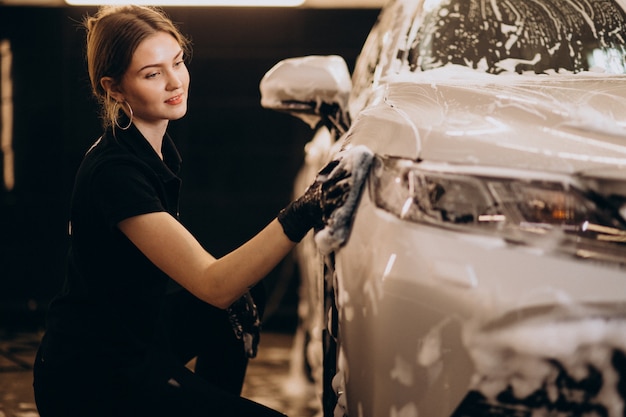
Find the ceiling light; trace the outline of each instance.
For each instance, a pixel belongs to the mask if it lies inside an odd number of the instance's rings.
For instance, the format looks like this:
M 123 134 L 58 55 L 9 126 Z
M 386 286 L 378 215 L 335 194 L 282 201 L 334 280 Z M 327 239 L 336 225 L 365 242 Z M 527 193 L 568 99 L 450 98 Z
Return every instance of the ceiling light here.
M 214 6 L 237 7 L 294 7 L 302 5 L 305 0 L 135 0 L 131 3 L 141 5 L 168 6 Z M 65 0 L 67 4 L 75 6 L 98 5 L 113 5 L 128 4 L 129 0 Z

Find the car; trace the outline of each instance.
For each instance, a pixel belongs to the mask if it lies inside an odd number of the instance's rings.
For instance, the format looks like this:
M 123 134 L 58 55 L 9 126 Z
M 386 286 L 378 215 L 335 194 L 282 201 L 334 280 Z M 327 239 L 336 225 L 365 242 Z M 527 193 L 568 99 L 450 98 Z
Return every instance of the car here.
M 304 354 L 319 392 L 324 416 L 376 417 L 503 416 L 625 416 L 626 388 L 626 14 L 622 0 L 391 0 L 382 8 L 350 75 L 346 61 L 338 56 L 309 56 L 284 59 L 266 73 L 260 84 L 262 107 L 290 113 L 312 126 L 313 135 L 293 193 L 299 194 L 327 162 L 358 146 L 369 149 L 374 157 L 347 228 L 347 239 L 334 247 L 323 246 L 314 231 L 298 246 L 296 254 L 302 278 L 299 332 L 307 342 Z

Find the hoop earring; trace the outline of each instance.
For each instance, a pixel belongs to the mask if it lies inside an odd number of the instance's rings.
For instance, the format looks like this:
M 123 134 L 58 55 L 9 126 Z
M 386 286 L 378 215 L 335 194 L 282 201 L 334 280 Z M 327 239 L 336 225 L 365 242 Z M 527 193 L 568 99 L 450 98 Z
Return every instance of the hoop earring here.
M 127 125 L 123 127 L 119 125 L 118 117 L 117 116 L 119 111 L 117 107 L 121 107 L 120 103 L 116 101 L 115 103 L 114 112 L 114 118 L 113 123 L 114 121 L 115 126 L 122 130 L 126 130 L 129 129 L 133 121 L 133 111 L 129 103 L 127 102 L 122 102 L 122 104 L 126 104 L 128 108 L 129 112 L 129 121 Z

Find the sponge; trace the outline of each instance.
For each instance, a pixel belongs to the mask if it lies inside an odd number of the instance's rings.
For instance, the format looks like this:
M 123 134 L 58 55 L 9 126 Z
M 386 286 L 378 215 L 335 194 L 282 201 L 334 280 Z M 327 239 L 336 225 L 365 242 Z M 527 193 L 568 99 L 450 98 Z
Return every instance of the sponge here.
M 343 204 L 334 210 L 326 220 L 324 228 L 315 234 L 314 238 L 318 248 L 323 255 L 327 255 L 343 246 L 348 240 L 355 211 L 361 195 L 362 190 L 370 168 L 374 159 L 374 155 L 370 149 L 363 145 L 357 145 L 337 153 L 338 163 L 326 177 L 329 180 L 346 172 L 351 174 L 341 180 L 343 188 L 347 189 L 347 195 L 342 196 Z M 324 182 L 325 178 L 317 178 Z

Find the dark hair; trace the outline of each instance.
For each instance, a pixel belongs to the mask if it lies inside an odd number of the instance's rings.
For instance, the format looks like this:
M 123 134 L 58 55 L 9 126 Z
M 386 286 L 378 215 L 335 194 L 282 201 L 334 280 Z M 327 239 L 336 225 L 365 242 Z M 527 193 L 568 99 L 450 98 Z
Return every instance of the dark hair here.
M 154 7 L 130 5 L 101 7 L 94 16 L 87 16 L 84 20 L 84 25 L 87 31 L 86 46 L 86 54 L 88 70 L 93 94 L 101 105 L 101 116 L 105 126 L 111 125 L 117 119 L 118 104 L 106 93 L 100 82 L 103 77 L 110 77 L 118 84 L 130 65 L 134 53 L 140 43 L 146 38 L 159 32 L 170 33 L 178 42 L 188 60 L 191 53 L 191 46 L 189 41 L 163 11 Z

